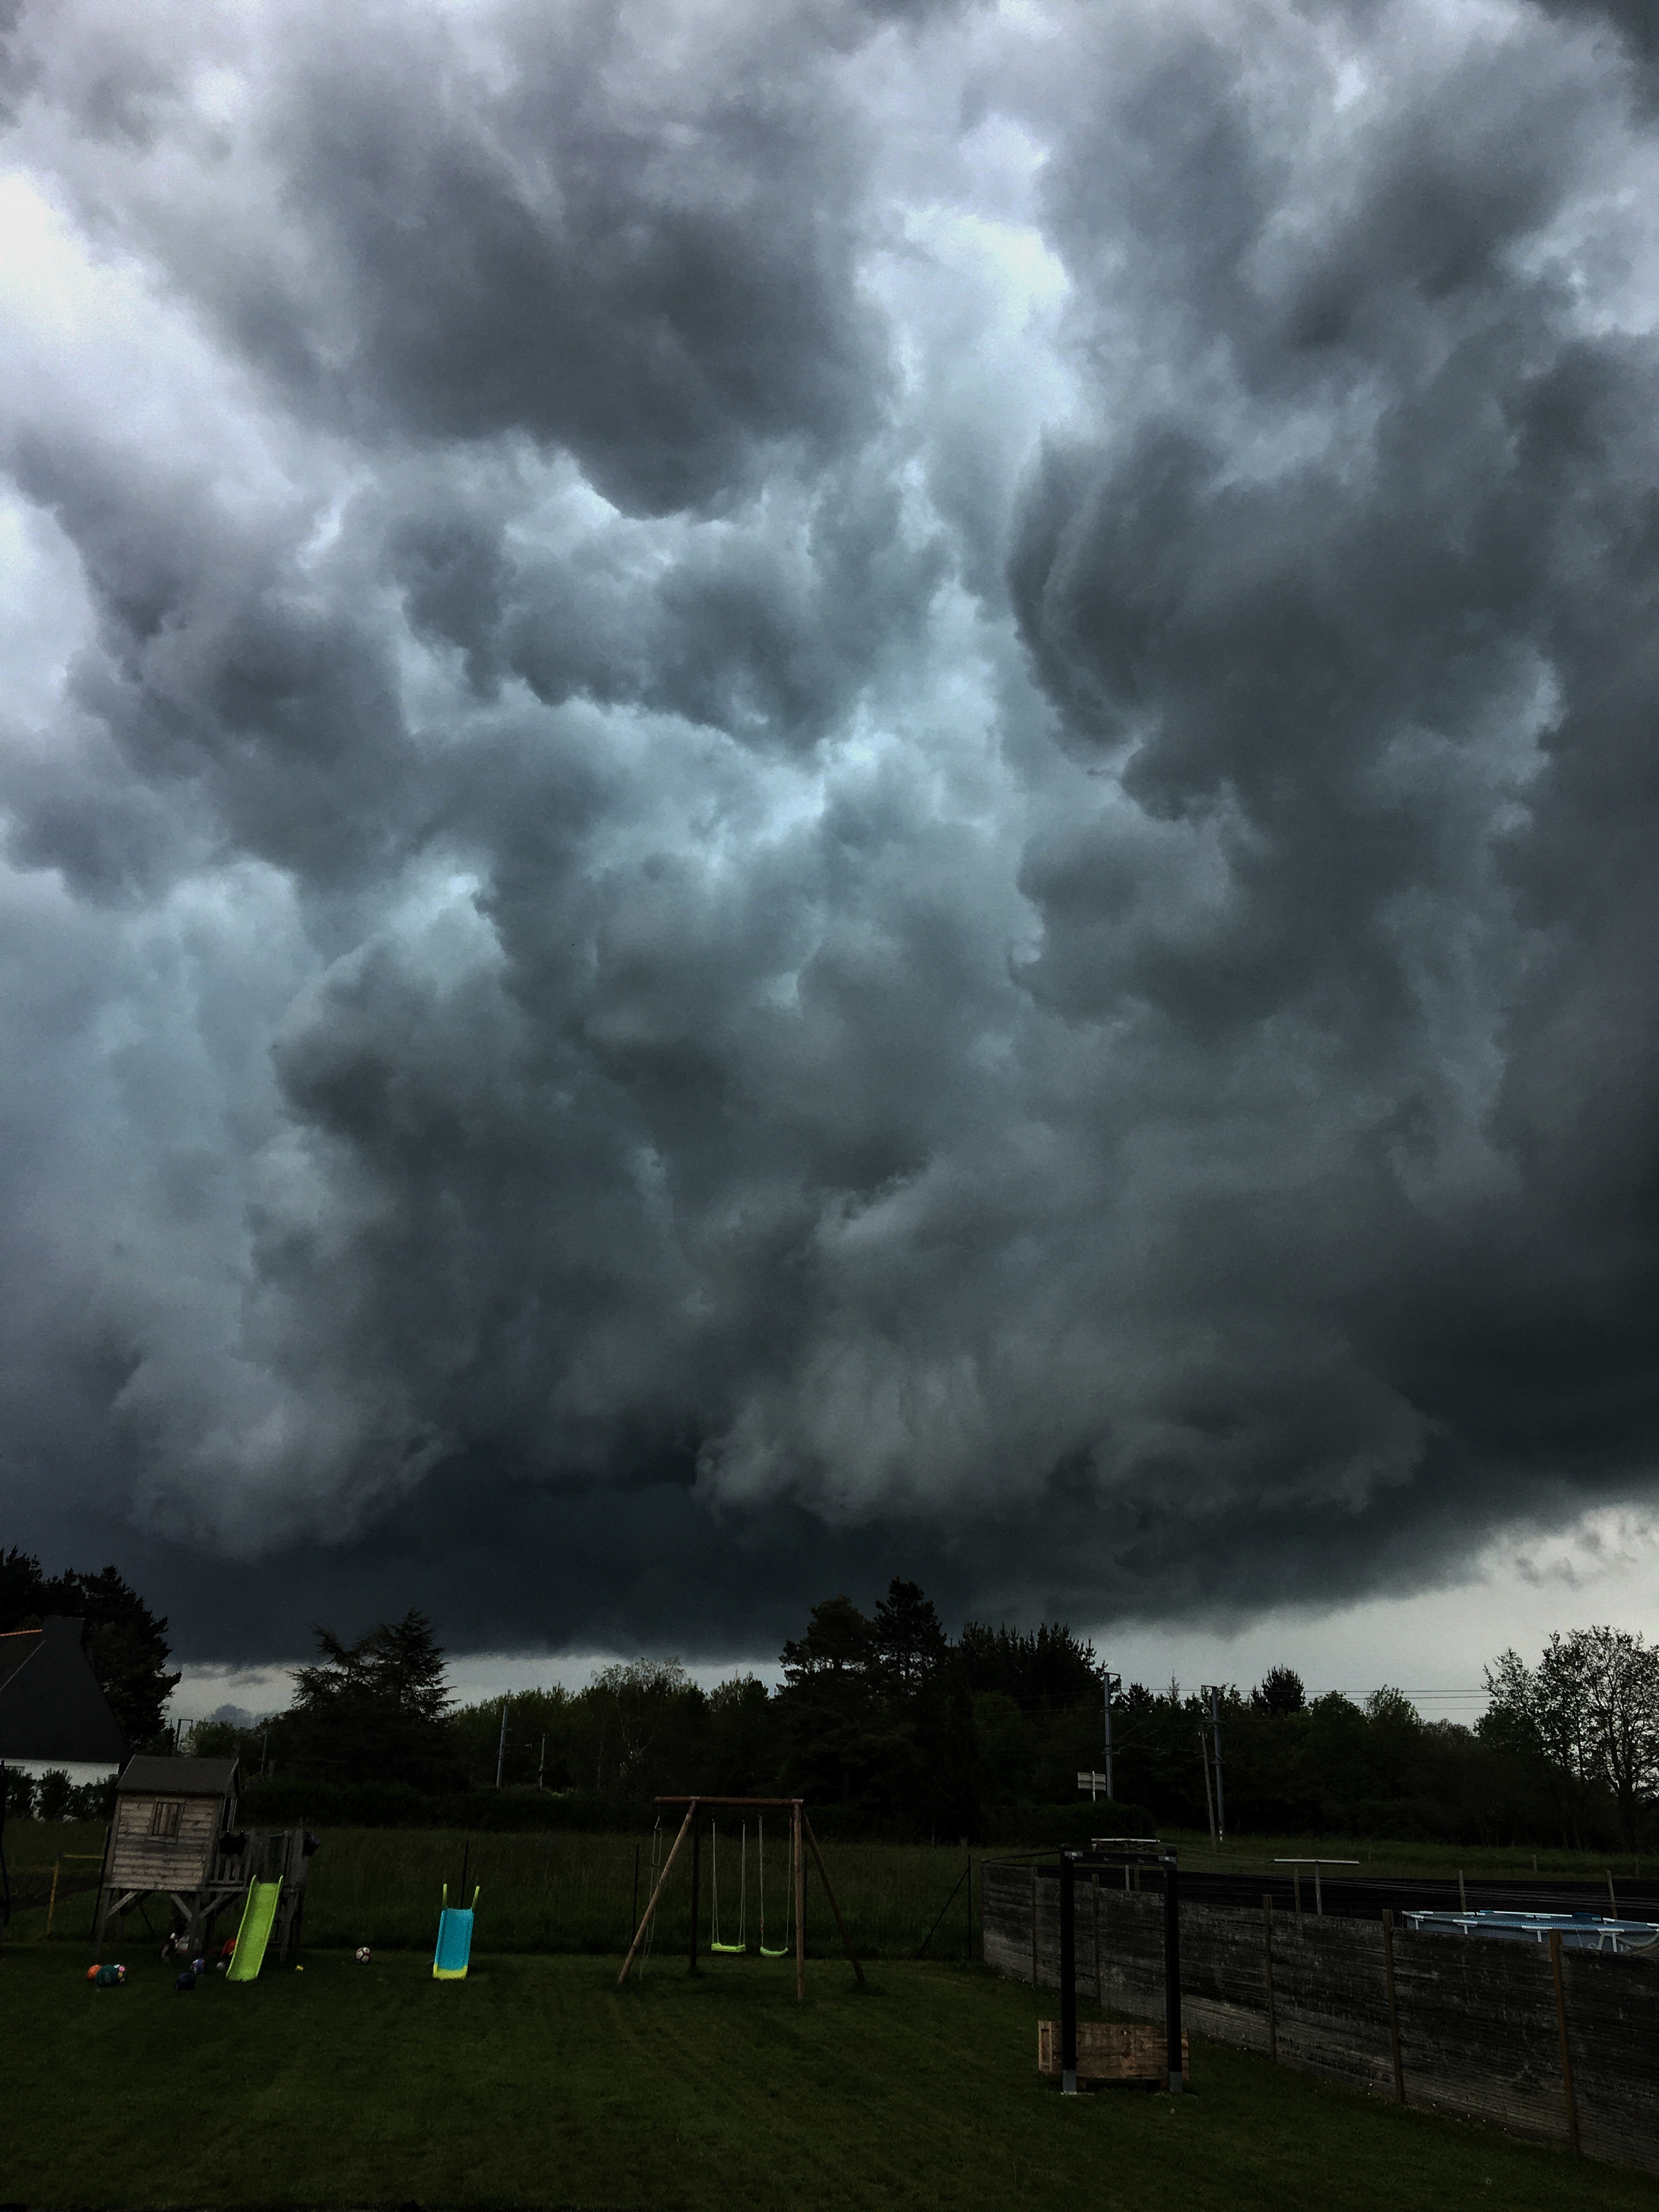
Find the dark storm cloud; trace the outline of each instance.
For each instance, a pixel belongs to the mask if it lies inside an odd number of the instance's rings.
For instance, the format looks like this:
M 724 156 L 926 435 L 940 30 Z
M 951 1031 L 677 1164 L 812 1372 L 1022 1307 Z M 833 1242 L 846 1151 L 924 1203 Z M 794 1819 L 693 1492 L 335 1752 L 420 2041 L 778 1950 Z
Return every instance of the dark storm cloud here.
M 951 1610 L 1242 1613 L 1433 1581 L 1509 1523 L 1652 1492 L 1655 723 L 1659 691 L 1654 160 L 1630 51 L 1563 10 L 1289 9 L 1244 33 L 1206 12 L 599 7 L 340 15 L 290 7 L 177 35 L 141 16 L 25 13 L 10 154 L 41 188 L 22 213 L 3 419 L 15 625 L 4 750 L 6 996 L 3 1383 L 13 1527 L 46 1552 L 129 1558 L 201 1657 L 294 1651 L 307 1621 L 427 1604 L 456 1641 L 764 1645 L 823 1591 L 917 1572 Z

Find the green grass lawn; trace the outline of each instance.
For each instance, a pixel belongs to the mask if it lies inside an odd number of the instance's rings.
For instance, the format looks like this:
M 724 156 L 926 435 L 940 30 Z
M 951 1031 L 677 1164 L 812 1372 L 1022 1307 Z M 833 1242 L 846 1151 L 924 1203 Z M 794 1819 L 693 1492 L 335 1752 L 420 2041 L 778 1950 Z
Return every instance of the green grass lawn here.
M 1428 2208 L 1634 2208 L 1659 2212 L 1659 2182 L 1380 2102 L 1210 2045 L 1194 2046 L 1191 2097 L 1114 2088 L 1066 2101 L 1036 2073 L 1034 2022 L 1054 2000 L 971 1967 L 878 1966 L 861 1996 L 843 1964 L 815 1966 L 799 2007 L 788 1966 L 718 1960 L 695 1983 L 678 1962 L 657 1961 L 641 1986 L 617 1990 L 616 1960 L 485 1954 L 465 1984 L 434 1984 L 425 1955 L 385 1952 L 363 1968 L 341 1952 L 309 1952 L 302 1972 L 276 1967 L 245 1988 L 213 1978 L 185 1996 L 151 1953 L 129 1954 L 130 1982 L 113 1992 L 90 1989 L 77 1955 L 56 1943 L 0 1950 L 0 2191 L 12 2203 L 79 2207 L 376 2205 L 756 2208 L 918 2208 L 1148 2212 L 1428 2212 Z

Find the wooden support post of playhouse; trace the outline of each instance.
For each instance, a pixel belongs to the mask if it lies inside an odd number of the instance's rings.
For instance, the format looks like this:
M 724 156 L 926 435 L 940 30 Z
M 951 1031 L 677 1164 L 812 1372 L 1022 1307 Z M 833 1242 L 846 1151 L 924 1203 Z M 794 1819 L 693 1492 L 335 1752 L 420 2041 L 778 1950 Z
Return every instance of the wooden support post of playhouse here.
M 844 1947 L 860 1986 L 867 1987 L 860 1964 L 855 1954 L 816 1837 L 803 1809 L 801 1818 L 806 1838 L 811 1850 L 814 1860 L 830 1901 Z
M 618 1978 L 618 1987 L 625 1982 L 687 1833 L 697 1814 L 697 1801 L 694 1799 L 690 1802 L 671 1851 L 651 1894 Z
M 795 1888 L 795 1936 L 797 1993 L 798 2002 L 805 1999 L 805 1882 L 803 1838 L 804 1811 L 801 1801 L 794 1800 L 792 1803 L 793 1876 Z

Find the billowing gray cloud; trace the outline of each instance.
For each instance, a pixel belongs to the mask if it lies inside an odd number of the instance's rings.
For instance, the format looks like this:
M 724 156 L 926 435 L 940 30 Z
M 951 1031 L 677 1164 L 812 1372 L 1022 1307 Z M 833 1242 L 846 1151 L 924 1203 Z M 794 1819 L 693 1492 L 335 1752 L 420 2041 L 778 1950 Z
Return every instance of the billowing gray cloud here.
M 115 1552 L 149 1580 L 198 1656 L 292 1651 L 307 1620 L 426 1602 L 458 1641 L 763 1642 L 824 1589 L 918 1571 L 953 1610 L 1238 1613 L 1429 1580 L 1504 1527 L 1653 1492 L 1659 501 L 1659 167 L 1638 33 L 1566 7 L 1212 10 L 606 5 L 258 11 L 210 21 L 26 6 L 11 44 L 0 568 L 10 616 L 0 734 L 4 1477 L 12 1532 L 53 1556 Z

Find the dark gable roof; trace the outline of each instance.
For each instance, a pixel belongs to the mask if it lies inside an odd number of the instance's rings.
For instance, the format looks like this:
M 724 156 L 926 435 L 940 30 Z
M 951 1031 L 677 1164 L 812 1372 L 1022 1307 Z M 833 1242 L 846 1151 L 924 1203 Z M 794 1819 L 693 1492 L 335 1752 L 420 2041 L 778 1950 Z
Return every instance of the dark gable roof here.
M 42 1631 L 37 1630 L 0 1632 L 0 1689 L 3 1687 L 11 1676 L 40 1647 Z
M 120 1776 L 117 1787 L 118 1795 L 225 1797 L 234 1794 L 239 1762 L 234 1759 L 142 1755 L 132 1758 Z
M 127 1745 L 82 1644 L 82 1621 L 65 1616 L 46 1616 L 40 1629 L 0 1638 L 0 1759 L 118 1765 L 127 1755 Z

